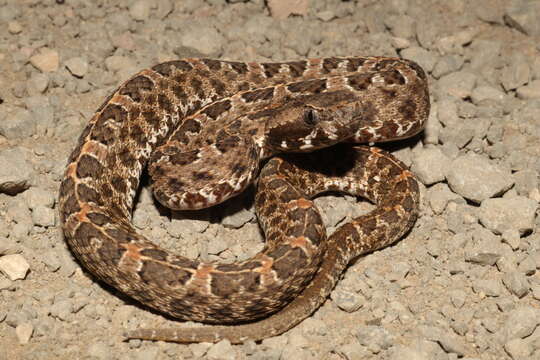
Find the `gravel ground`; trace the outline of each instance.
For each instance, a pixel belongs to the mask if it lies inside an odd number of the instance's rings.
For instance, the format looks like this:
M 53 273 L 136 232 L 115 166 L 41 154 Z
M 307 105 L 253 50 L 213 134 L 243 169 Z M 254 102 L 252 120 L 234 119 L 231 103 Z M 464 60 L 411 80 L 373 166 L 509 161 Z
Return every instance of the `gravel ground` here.
M 392 0 L 326 1 L 198 0 L 104 1 L 0 0 L 0 227 L 0 359 L 421 359 L 540 359 L 540 219 L 538 215 L 540 159 L 540 5 L 539 1 Z M 394 246 L 366 256 L 352 264 L 325 305 L 310 318 L 282 336 L 238 346 L 229 343 L 184 345 L 122 340 L 123 328 L 179 325 L 141 307 L 94 280 L 75 263 L 63 241 L 56 211 L 57 191 L 67 157 L 88 118 L 111 90 L 138 70 L 166 60 L 190 56 L 203 56 L 239 60 L 279 60 L 349 54 L 402 56 L 417 61 L 431 76 L 432 111 L 426 131 L 421 138 L 392 145 L 395 154 L 411 166 L 423 184 L 422 215 L 409 235 Z M 252 194 L 247 194 L 207 211 L 171 214 L 158 207 L 144 187 L 134 215 L 134 224 L 145 234 L 185 256 L 228 262 L 246 258 L 262 248 L 262 241 L 252 209 Z M 317 201 L 325 213 L 329 231 L 369 206 L 349 197 L 323 197 Z

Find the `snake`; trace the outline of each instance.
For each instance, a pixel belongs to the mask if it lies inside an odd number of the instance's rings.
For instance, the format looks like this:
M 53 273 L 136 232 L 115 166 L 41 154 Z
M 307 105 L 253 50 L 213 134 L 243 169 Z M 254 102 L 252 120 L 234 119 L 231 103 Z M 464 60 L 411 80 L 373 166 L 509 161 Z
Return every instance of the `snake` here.
M 90 274 L 145 306 L 176 319 L 194 321 L 215 325 L 166 329 L 136 329 L 125 333 L 123 337 L 180 342 L 217 342 L 224 339 L 237 343 L 279 335 L 309 316 L 323 303 L 352 259 L 395 242 L 413 226 L 419 212 L 419 188 L 417 180 L 404 164 L 387 152 L 372 146 L 376 143 L 409 138 L 421 132 L 429 114 L 429 97 L 426 74 L 416 62 L 395 57 L 353 56 L 320 58 L 285 62 L 240 62 L 201 58 L 189 58 L 161 63 L 135 74 L 109 95 L 88 122 L 68 160 L 59 191 L 59 211 L 64 237 L 72 254 Z M 249 259 L 228 264 L 185 258 L 164 249 L 136 231 L 131 221 L 137 193 L 143 172 L 151 176 L 154 198 L 172 210 L 196 210 L 219 204 L 243 192 L 250 184 L 257 183 L 255 209 L 266 240 L 264 250 Z M 376 204 L 375 210 L 341 226 L 329 238 L 313 198 L 329 190 L 366 198 Z

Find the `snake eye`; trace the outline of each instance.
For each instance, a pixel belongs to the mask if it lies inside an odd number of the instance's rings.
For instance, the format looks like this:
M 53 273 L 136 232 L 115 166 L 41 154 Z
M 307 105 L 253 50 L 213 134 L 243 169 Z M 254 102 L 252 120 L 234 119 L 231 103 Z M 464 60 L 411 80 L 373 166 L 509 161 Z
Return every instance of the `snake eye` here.
M 303 116 L 303 119 L 306 124 L 310 126 L 315 126 L 319 121 L 319 117 L 317 111 L 312 109 L 306 109 Z

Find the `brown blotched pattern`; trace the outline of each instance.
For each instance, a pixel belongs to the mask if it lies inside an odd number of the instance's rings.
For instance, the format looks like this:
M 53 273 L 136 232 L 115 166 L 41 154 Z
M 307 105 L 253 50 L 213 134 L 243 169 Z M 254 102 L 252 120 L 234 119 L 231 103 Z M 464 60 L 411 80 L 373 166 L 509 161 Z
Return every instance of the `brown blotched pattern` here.
M 429 111 L 429 100 L 425 75 L 418 65 L 404 59 L 372 57 L 334 58 L 277 63 L 247 63 L 202 59 L 185 59 L 163 63 L 142 71 L 120 86 L 97 111 L 82 134 L 70 158 L 60 189 L 59 208 L 66 240 L 77 258 L 93 275 L 144 304 L 173 317 L 210 323 L 232 324 L 266 317 L 286 306 L 283 311 L 257 323 L 239 326 L 161 331 L 141 330 L 129 333 L 127 337 L 185 342 L 230 340 L 236 342 L 273 336 L 285 331 L 315 310 L 329 293 L 350 259 L 358 255 L 391 244 L 410 228 L 418 212 L 418 185 L 409 171 L 391 155 L 366 147 L 342 147 L 322 149 L 346 141 L 371 142 L 392 140 L 411 136 L 422 130 Z M 318 151 L 317 155 L 301 154 L 272 159 L 261 172 L 256 200 L 257 212 L 267 240 L 265 249 L 251 259 L 238 263 L 222 265 L 183 258 L 160 248 L 136 232 L 130 221 L 133 202 L 142 170 L 148 166 L 156 199 L 174 209 L 195 209 L 215 205 L 243 191 L 257 176 L 261 160 L 283 152 L 309 152 Z M 331 238 L 327 240 L 320 215 L 310 199 L 321 191 L 344 191 L 373 200 L 378 206 L 374 212 L 341 227 Z

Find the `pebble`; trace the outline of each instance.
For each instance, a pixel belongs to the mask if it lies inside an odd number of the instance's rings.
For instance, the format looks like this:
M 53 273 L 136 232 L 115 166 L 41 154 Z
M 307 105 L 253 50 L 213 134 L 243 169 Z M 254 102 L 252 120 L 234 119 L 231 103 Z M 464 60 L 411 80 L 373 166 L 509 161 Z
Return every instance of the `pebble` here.
M 83 58 L 79 57 L 75 57 L 70 59 L 65 62 L 65 65 L 69 71 L 72 75 L 78 78 L 83 78 L 86 74 L 88 70 L 88 63 Z
M 414 46 L 403 50 L 400 55 L 404 58 L 412 60 L 416 62 L 427 72 L 432 72 L 438 60 L 437 56 L 436 56 L 431 52 L 420 47 L 414 47 Z
M 532 99 L 540 99 L 540 79 L 536 80 L 533 80 L 528 84 L 524 86 L 519 87 L 516 92 L 518 97 L 521 99 L 525 100 Z
M 56 222 L 55 219 L 55 212 L 53 209 L 43 206 L 39 206 L 34 208 L 32 212 L 32 218 L 34 225 L 45 227 L 49 227 L 54 226 Z
M 445 156 L 439 148 L 435 147 L 425 147 L 427 148 L 420 149 L 413 154 L 411 169 L 417 176 L 422 183 L 427 186 L 445 180 L 445 174 L 450 164 L 450 160 Z
M 0 162 L 2 165 L 0 168 L 0 193 L 4 193 L 12 195 L 15 195 L 27 189 L 31 186 L 31 178 L 33 174 L 33 168 L 27 159 L 27 154 L 20 148 L 14 147 L 8 149 L 0 150 Z
M 144 21 L 148 19 L 152 5 L 152 2 L 143 0 L 140 0 L 133 2 L 129 8 L 129 13 L 131 17 L 135 20 L 140 21 Z
M 214 27 L 206 26 L 203 28 L 195 26 L 190 26 L 185 29 L 180 36 L 180 41 L 183 46 L 189 47 L 194 49 L 200 53 L 209 56 L 220 52 L 223 42 L 224 42 L 223 37 Z
M 513 58 L 511 62 L 503 70 L 501 77 L 501 83 L 503 87 L 506 91 L 514 90 L 526 84 L 530 81 L 531 77 L 531 69 L 526 59 L 522 56 L 518 56 Z
M 477 76 L 471 72 L 465 71 L 461 71 L 448 74 L 441 77 L 436 85 L 439 92 L 443 94 L 453 96 L 457 98 L 464 99 L 470 97 L 475 86 L 477 81 Z
M 366 303 L 366 299 L 361 295 L 347 289 L 344 289 L 338 286 L 330 295 L 330 297 L 335 304 L 342 310 L 351 313 L 356 311 L 362 307 Z
M 533 349 L 529 341 L 521 339 L 513 339 L 504 344 L 504 348 L 509 355 L 510 355 L 512 359 L 516 360 L 525 359 L 530 359 L 530 355 L 532 354 Z
M 17 338 L 18 338 L 19 344 L 27 344 L 30 340 L 34 331 L 34 326 L 30 323 L 22 323 L 17 326 L 15 330 Z
M 472 283 L 472 288 L 475 293 L 493 297 L 499 297 L 502 293 L 502 286 L 500 280 L 490 279 L 477 279 Z
M 59 55 L 57 51 L 53 49 L 45 48 L 41 48 L 38 53 L 30 57 L 30 63 L 39 70 L 44 73 L 49 72 L 56 72 L 59 67 Z
M 5 255 L 0 257 L 0 271 L 8 277 L 12 281 L 25 279 L 27 274 L 30 269 L 30 266 L 26 260 L 22 255 L 18 254 L 12 254 L 10 255 Z
M 435 214 L 441 214 L 446 208 L 449 202 L 453 202 L 465 204 L 465 200 L 460 196 L 452 192 L 448 186 L 444 183 L 437 183 L 427 189 L 427 193 L 426 194 L 431 208 Z
M 507 190 L 514 184 L 510 173 L 505 169 L 500 168 L 481 156 L 474 154 L 467 154 L 457 158 L 451 162 L 446 178 L 451 189 L 463 197 L 476 203 L 480 203 L 484 200 L 501 194 Z
M 394 341 L 394 337 L 385 329 L 379 326 L 371 325 L 362 325 L 357 328 L 355 335 L 358 342 L 369 350 L 371 353 L 376 354 L 391 347 Z
M 290 14 L 301 15 L 306 15 L 308 11 L 309 7 L 309 0 L 268 0 L 267 3 L 269 9 L 272 16 L 277 19 L 283 19 L 287 18 Z
M 519 338 L 523 339 L 531 335 L 538 325 L 540 325 L 540 310 L 536 309 L 532 307 L 520 306 L 508 313 L 503 329 L 506 341 Z
M 18 108 L 13 111 L 13 112 L 6 114 L 4 120 L 0 121 L 0 134 L 4 136 L 9 139 L 22 139 L 27 138 L 33 135 L 36 131 L 36 122 L 31 112 L 26 109 Z
M 532 230 L 534 226 L 535 214 L 538 204 L 536 201 L 522 196 L 518 196 L 511 198 L 499 198 L 487 199 L 482 202 L 479 209 L 479 219 L 482 224 L 496 234 L 501 234 L 507 230 L 516 230 L 522 235 Z
M 30 78 L 26 83 L 26 87 L 28 94 L 32 96 L 37 95 L 44 93 L 47 89 L 49 85 L 49 78 L 47 74 L 41 73 L 33 73 Z
M 536 36 L 540 35 L 540 30 L 537 24 L 537 20 L 540 15 L 540 7 L 536 2 L 522 1 L 511 3 L 511 6 L 506 7 L 505 20 L 508 24 L 517 30 L 531 36 Z
M 530 286 L 526 276 L 520 272 L 514 271 L 516 272 L 511 272 L 503 275 L 502 281 L 508 290 L 519 298 L 525 297 L 529 291 Z

